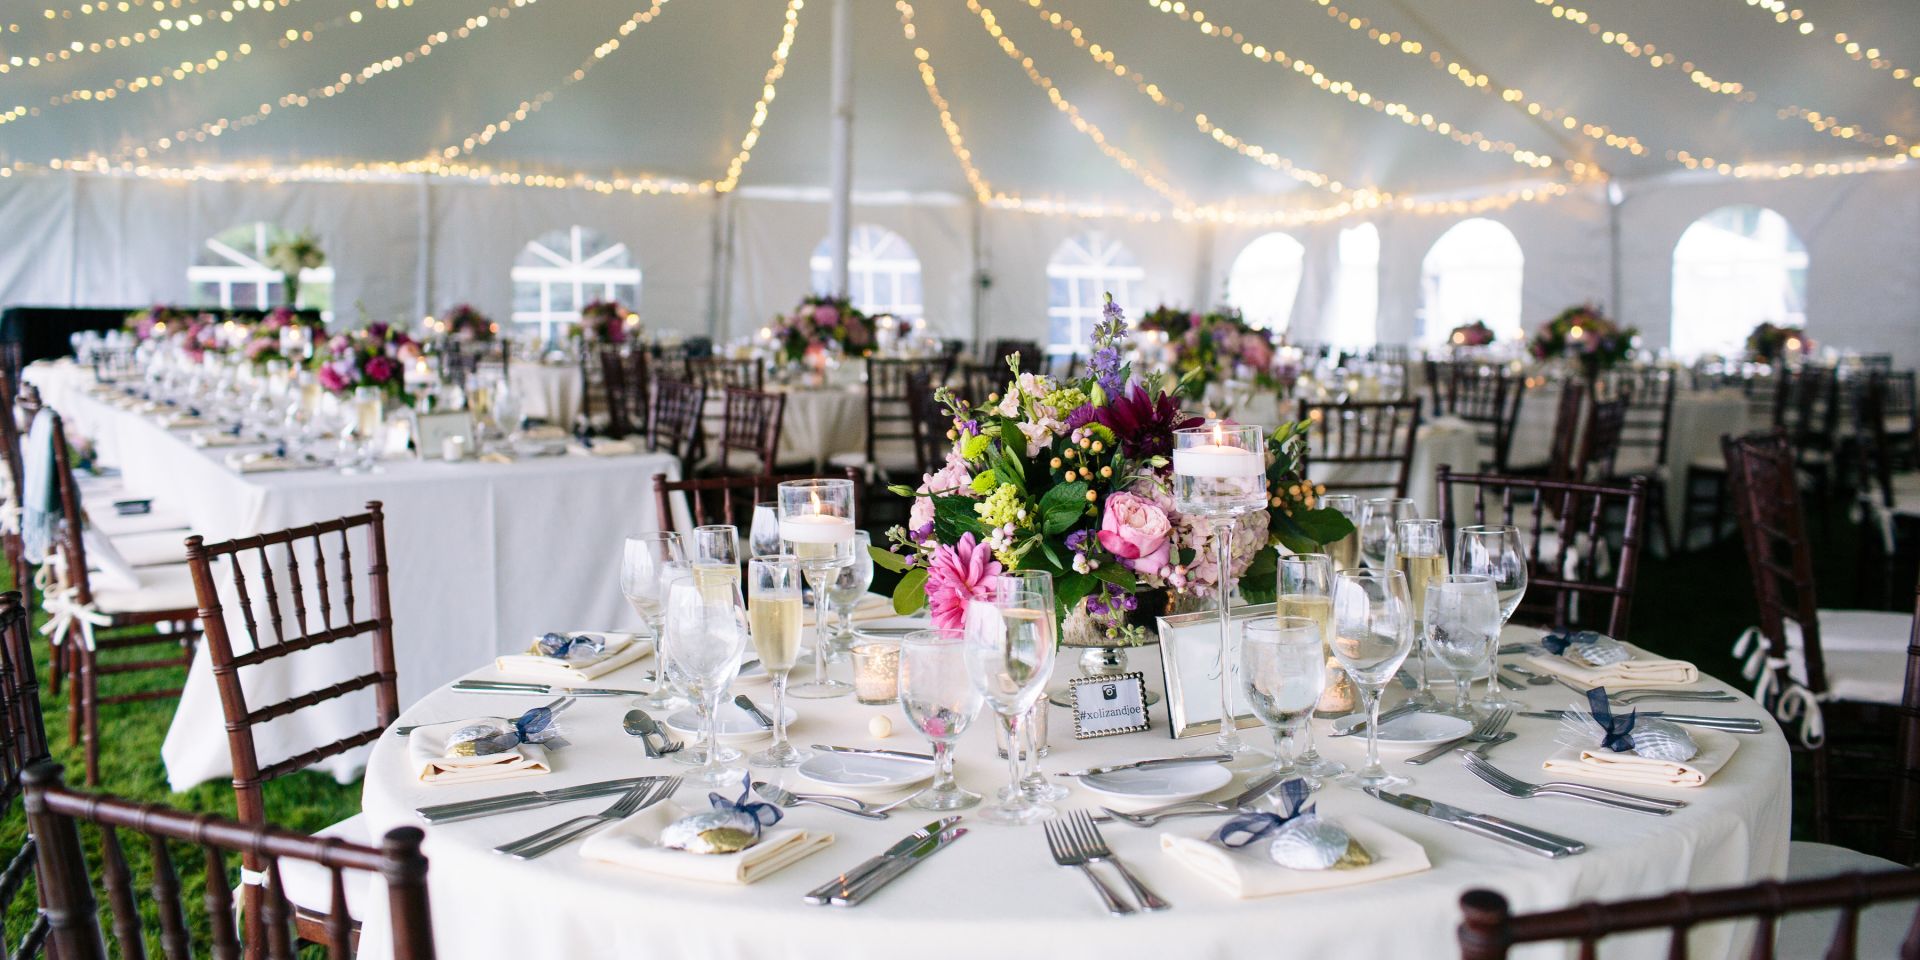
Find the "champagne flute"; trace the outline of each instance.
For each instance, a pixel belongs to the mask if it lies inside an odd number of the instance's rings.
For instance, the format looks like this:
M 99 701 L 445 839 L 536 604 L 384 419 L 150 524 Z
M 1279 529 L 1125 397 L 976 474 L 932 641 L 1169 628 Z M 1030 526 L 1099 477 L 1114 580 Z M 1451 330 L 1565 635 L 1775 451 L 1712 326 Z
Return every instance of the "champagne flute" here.
M 1400 520 L 1416 518 L 1419 514 L 1414 501 L 1404 498 L 1375 498 L 1364 501 L 1361 505 L 1358 535 L 1360 552 L 1371 569 L 1386 569 L 1391 561 L 1397 524 Z
M 902 641 L 899 663 L 899 701 L 911 724 L 930 740 L 936 762 L 933 782 L 907 802 L 916 809 L 946 811 L 970 808 L 981 802 L 981 795 L 960 787 L 954 780 L 952 747 L 978 714 L 984 701 L 969 675 L 964 633 L 929 630 L 908 634 Z
M 1408 783 L 1409 779 L 1387 772 L 1378 760 L 1378 721 L 1380 701 L 1384 688 L 1406 658 L 1413 644 L 1412 616 L 1405 574 L 1399 570 L 1343 571 L 1336 582 L 1334 594 L 1334 654 L 1361 691 L 1367 714 L 1368 751 L 1365 767 L 1342 776 L 1339 781 L 1359 787 L 1384 788 Z
M 1351 494 L 1331 493 L 1320 497 L 1320 505 L 1325 508 L 1334 509 L 1343 515 L 1355 528 L 1353 532 L 1325 546 L 1326 553 L 1332 558 L 1336 571 L 1358 568 L 1360 560 L 1360 546 L 1361 506 L 1356 496 Z
M 1448 573 L 1439 520 L 1407 519 L 1397 523 L 1389 566 L 1405 573 L 1408 585 L 1411 613 L 1416 618 L 1415 635 L 1419 645 L 1414 658 L 1419 669 L 1417 689 L 1411 700 L 1425 707 L 1431 706 L 1436 702 L 1433 695 L 1424 628 L 1418 621 L 1424 610 L 1424 598 L 1429 582 Z
M 789 692 L 795 696 L 813 700 L 848 696 L 854 690 L 850 683 L 829 679 L 825 670 L 830 656 L 826 608 L 831 605 L 825 589 L 840 570 L 852 564 L 856 531 L 852 480 L 821 479 L 781 482 L 777 489 L 778 530 L 786 552 L 795 554 L 816 599 L 814 662 L 814 680 L 796 685 Z
M 770 747 L 748 757 L 748 763 L 761 767 L 792 767 L 804 762 L 812 753 L 794 747 L 787 741 L 785 707 L 787 682 L 798 655 L 802 630 L 803 608 L 799 559 L 789 553 L 754 557 L 748 563 L 747 576 L 750 632 L 754 649 L 771 678 L 774 696 L 774 742 Z
M 1279 617 L 1304 617 L 1319 626 L 1323 672 L 1340 669 L 1331 658 L 1332 624 L 1332 596 L 1335 574 L 1335 561 L 1326 554 L 1300 554 L 1281 557 L 1277 564 L 1276 612 Z M 1314 746 L 1311 722 L 1300 725 L 1296 763 L 1309 774 L 1318 777 L 1334 776 L 1346 770 L 1343 764 L 1321 756 Z
M 696 578 L 704 585 L 723 585 L 736 590 L 740 583 L 739 531 L 732 525 L 716 524 L 696 527 L 690 539 L 691 557 Z
M 1472 720 L 1473 714 L 1469 701 L 1473 671 L 1487 661 L 1489 650 L 1495 647 L 1500 625 L 1493 579 L 1484 575 L 1454 574 L 1436 578 L 1429 583 L 1425 595 L 1422 618 L 1427 648 L 1455 677 L 1455 702 L 1451 711 L 1456 716 Z
M 1493 579 L 1503 631 L 1526 594 L 1529 578 L 1529 567 L 1519 528 L 1510 524 L 1462 526 L 1455 534 L 1454 567 L 1458 573 L 1486 575 Z M 1498 641 L 1488 655 L 1489 670 L 1486 693 L 1478 702 L 1482 709 L 1489 710 L 1511 707 L 1514 702 L 1500 693 L 1497 674 Z
M 681 578 L 668 586 L 665 623 L 668 640 L 662 666 L 683 686 L 701 709 L 704 730 L 701 768 L 692 776 L 697 783 L 718 787 L 739 783 L 741 770 L 723 765 L 719 742 L 717 714 L 741 662 L 749 634 L 744 608 L 736 589 L 708 590 L 690 578 Z
M 964 622 L 964 639 L 969 677 L 975 688 L 999 716 L 1009 745 L 1019 744 L 1023 720 L 1041 694 L 1053 666 L 1058 629 L 1051 595 L 1040 595 L 1020 579 L 992 579 L 992 598 L 969 601 Z M 1027 824 L 1057 815 L 1053 806 L 1033 802 L 1020 787 L 1021 772 L 1018 749 L 1008 750 L 1010 788 L 999 804 L 986 808 L 979 816 L 987 822 L 1011 825 Z
M 1240 650 L 1240 680 L 1242 691 L 1255 714 L 1268 726 L 1275 743 L 1273 773 L 1286 777 L 1299 776 L 1317 787 L 1319 781 L 1303 762 L 1297 765 L 1288 748 L 1288 741 L 1307 726 L 1311 713 L 1326 685 L 1323 623 L 1298 615 L 1254 619 L 1245 625 Z
M 873 580 L 873 566 L 870 535 L 865 531 L 855 531 L 852 563 L 840 568 L 826 586 L 826 596 L 837 617 L 832 646 L 834 659 L 839 659 L 851 644 L 853 614 L 860 600 L 866 596 Z
M 677 565 L 685 566 L 678 534 L 664 531 L 645 533 L 627 538 L 624 543 L 621 571 L 621 591 L 654 638 L 657 653 L 662 645 L 666 590 L 670 577 L 666 574 Z M 664 669 L 660 669 L 653 692 L 639 701 L 644 708 L 659 710 L 671 709 L 679 702 L 667 680 Z

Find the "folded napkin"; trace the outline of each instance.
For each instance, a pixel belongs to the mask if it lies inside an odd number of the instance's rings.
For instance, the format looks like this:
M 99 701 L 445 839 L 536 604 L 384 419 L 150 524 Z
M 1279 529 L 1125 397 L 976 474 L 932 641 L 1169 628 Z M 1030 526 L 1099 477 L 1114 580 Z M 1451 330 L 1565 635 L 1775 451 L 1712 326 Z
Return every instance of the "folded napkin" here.
M 524 439 L 543 442 L 564 441 L 569 437 L 566 430 L 558 426 L 550 425 L 530 426 L 520 432 L 520 436 Z
M 526 652 L 496 657 L 496 668 L 503 673 L 542 681 L 575 682 L 593 680 L 618 668 L 642 658 L 650 652 L 651 646 L 632 634 L 608 632 L 570 631 L 567 636 L 595 636 L 605 641 L 605 649 L 597 656 L 567 660 Z
M 1588 689 L 1599 686 L 1620 687 L 1643 686 L 1683 686 L 1698 682 L 1700 674 L 1697 668 L 1689 662 L 1659 657 L 1630 644 L 1623 644 L 1633 653 L 1632 659 L 1603 667 L 1589 667 L 1541 650 L 1528 655 L 1526 661 L 1529 668 L 1555 675 Z
M 595 439 L 590 447 L 586 448 L 588 453 L 595 456 L 622 456 L 635 454 L 640 450 L 639 446 L 630 440 L 620 439 Z
M 489 451 L 479 454 L 475 459 L 481 462 L 499 464 L 510 464 L 515 462 L 513 457 L 494 451 Z
M 257 444 L 263 442 L 254 438 L 232 434 L 226 431 L 200 431 L 192 434 L 190 438 L 193 445 L 200 448 L 217 448 Z
M 449 735 L 473 721 L 458 721 L 415 728 L 408 736 L 408 750 L 411 763 L 422 782 L 435 785 L 480 782 L 544 775 L 551 772 L 548 751 L 539 744 L 525 743 L 503 752 L 486 756 L 452 757 L 446 755 Z
M 851 619 L 856 622 L 861 622 L 889 618 L 898 616 L 893 607 L 891 597 L 874 594 L 866 594 L 857 602 Z M 809 619 L 807 623 L 812 624 L 813 620 Z M 834 615 L 838 615 L 837 609 Z
M 1684 763 L 1643 758 L 1632 752 L 1617 753 L 1603 747 L 1592 747 L 1579 750 L 1563 746 L 1545 760 L 1543 767 L 1546 771 L 1595 779 L 1632 783 L 1690 787 L 1701 786 L 1726 764 L 1739 745 L 1735 735 L 1707 728 L 1691 727 L 1686 730 L 1700 752 Z
M 1234 897 L 1244 899 L 1346 887 L 1426 871 L 1431 865 L 1420 843 L 1371 820 L 1342 815 L 1332 819 L 1372 854 L 1373 863 L 1352 869 L 1296 870 L 1281 866 L 1266 857 L 1267 842 L 1260 841 L 1233 851 L 1209 841 L 1211 827 L 1160 833 L 1161 849 L 1173 860 Z
M 581 857 L 678 879 L 727 884 L 752 884 L 834 843 L 834 835 L 787 827 L 768 828 L 756 845 L 734 854 L 698 854 L 660 847 L 657 842 L 663 828 L 694 811 L 667 801 L 653 806 L 591 836 L 581 847 Z
M 296 464 L 267 450 L 248 453 L 229 453 L 225 459 L 228 466 L 237 472 L 243 474 L 284 471 L 293 469 Z

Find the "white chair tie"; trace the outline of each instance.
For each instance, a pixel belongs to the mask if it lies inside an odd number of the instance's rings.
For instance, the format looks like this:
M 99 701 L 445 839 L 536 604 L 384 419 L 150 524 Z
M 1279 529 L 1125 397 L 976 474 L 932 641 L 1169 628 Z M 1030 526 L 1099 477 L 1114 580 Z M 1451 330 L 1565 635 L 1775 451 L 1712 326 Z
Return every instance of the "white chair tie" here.
M 23 510 L 17 503 L 10 500 L 0 507 L 0 534 L 17 537 L 22 533 Z
M 1819 696 L 1789 677 L 1790 664 L 1785 658 L 1770 655 L 1768 642 L 1758 628 L 1748 627 L 1738 638 L 1733 650 L 1734 656 L 1742 659 L 1742 675 L 1755 683 L 1752 698 L 1771 711 L 1776 720 L 1786 727 L 1798 722 L 1798 740 L 1809 749 L 1817 749 L 1824 741 L 1824 725 Z M 1790 679 L 1783 685 L 1776 678 L 1784 672 Z
M 77 587 L 54 587 L 47 573 L 53 565 L 44 565 L 36 577 L 43 596 L 43 610 L 48 616 L 47 622 L 41 626 L 40 633 L 48 638 L 51 645 L 58 648 L 76 628 L 86 649 L 92 652 L 95 648 L 94 628 L 110 626 L 113 618 L 101 612 L 91 603 L 79 603 Z

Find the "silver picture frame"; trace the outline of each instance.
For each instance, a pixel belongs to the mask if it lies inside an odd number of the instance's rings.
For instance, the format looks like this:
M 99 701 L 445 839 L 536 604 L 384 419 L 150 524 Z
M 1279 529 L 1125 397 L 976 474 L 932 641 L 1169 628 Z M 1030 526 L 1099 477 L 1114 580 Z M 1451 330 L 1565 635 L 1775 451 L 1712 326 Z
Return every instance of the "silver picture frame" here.
M 1157 617 L 1160 654 L 1171 738 L 1182 739 L 1218 734 L 1221 714 L 1217 671 L 1219 618 L 1217 609 Z M 1230 607 L 1230 639 L 1236 644 L 1246 621 L 1276 615 L 1274 603 Z M 1261 722 L 1234 686 L 1236 728 L 1243 729 L 1261 726 Z M 1227 662 L 1229 670 L 1237 667 L 1237 656 L 1230 650 Z

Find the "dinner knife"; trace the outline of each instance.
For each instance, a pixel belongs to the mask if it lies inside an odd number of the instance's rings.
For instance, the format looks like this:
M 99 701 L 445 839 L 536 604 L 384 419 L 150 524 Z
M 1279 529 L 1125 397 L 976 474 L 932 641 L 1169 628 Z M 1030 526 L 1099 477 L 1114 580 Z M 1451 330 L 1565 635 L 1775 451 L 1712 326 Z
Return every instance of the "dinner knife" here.
M 773 719 L 765 713 L 745 694 L 740 694 L 733 699 L 734 704 L 751 715 L 756 722 L 764 729 L 771 730 L 775 725 Z
M 812 749 L 826 752 L 859 755 L 871 755 L 884 756 L 932 763 L 934 758 L 929 754 L 924 754 L 876 748 L 853 748 L 816 744 L 811 744 Z
M 1587 846 L 1582 842 L 1488 815 L 1480 814 L 1411 794 L 1398 794 L 1368 786 L 1364 791 L 1377 798 L 1403 808 L 1480 835 L 1516 846 L 1536 854 L 1555 859 L 1584 852 Z
M 636 777 L 603 781 L 544 791 L 526 791 L 494 797 L 426 806 L 416 809 L 415 813 L 428 823 L 436 825 L 524 809 L 532 809 L 575 800 L 619 794 L 658 777 Z
M 1415 712 L 1420 709 L 1420 705 L 1412 702 L 1406 702 L 1380 713 L 1379 723 L 1384 724 L 1398 717 Z M 1345 731 L 1336 731 L 1330 735 L 1336 737 L 1352 736 L 1364 732 L 1368 725 L 1368 719 L 1363 715 L 1360 720 Z
M 1231 761 L 1234 757 L 1230 754 L 1219 753 L 1202 755 L 1161 758 L 1089 768 L 1084 770 L 1061 773 L 1057 775 L 1076 778 L 1093 776 L 1127 770 L 1150 769 L 1167 766 L 1197 763 L 1222 763 Z
M 1760 721 L 1748 718 L 1741 718 L 1675 714 L 1658 711 L 1640 711 L 1638 716 L 1661 719 L 1673 723 L 1722 730 L 1728 732 L 1758 734 L 1764 732 L 1764 726 Z M 1521 712 L 1519 716 L 1542 719 L 1562 719 L 1567 711 L 1554 709 L 1537 712 Z
M 844 897 L 850 894 L 855 886 L 874 871 L 909 853 L 923 843 L 959 821 L 961 817 L 953 816 L 936 820 L 902 838 L 880 854 L 867 859 L 852 869 L 804 895 L 803 900 L 809 904 L 825 905 L 836 895 Z
M 462 680 L 452 684 L 451 689 L 460 692 L 517 694 L 559 694 L 583 697 L 605 697 L 646 696 L 647 692 L 631 689 L 592 687 L 569 687 L 551 684 L 482 680 Z
M 857 906 L 885 886 L 915 866 L 968 832 L 966 827 L 952 826 L 916 845 L 913 849 L 889 862 L 857 882 L 852 890 L 843 895 L 836 895 L 828 901 L 835 906 Z

